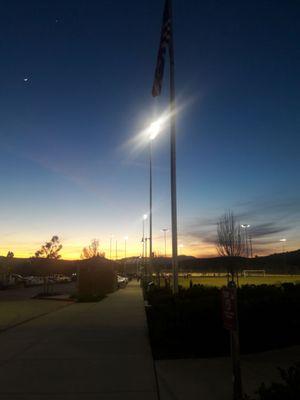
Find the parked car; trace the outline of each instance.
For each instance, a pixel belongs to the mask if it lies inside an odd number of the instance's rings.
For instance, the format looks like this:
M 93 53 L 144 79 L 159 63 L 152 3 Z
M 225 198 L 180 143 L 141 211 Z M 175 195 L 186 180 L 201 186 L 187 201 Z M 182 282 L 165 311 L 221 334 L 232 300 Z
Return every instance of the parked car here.
M 73 280 L 72 279 L 71 277 L 60 274 L 57 274 L 52 277 L 56 283 L 69 283 Z
M 25 286 L 35 286 L 42 285 L 44 282 L 44 278 L 39 276 L 26 276 L 28 277 L 24 277 L 24 282 Z
M 6 289 L 12 287 L 14 287 L 20 285 L 24 285 L 25 281 L 23 276 L 18 274 L 12 273 L 4 273 L 0 274 L 0 289 Z
M 128 278 L 126 277 L 120 276 L 122 275 L 117 275 L 117 280 L 119 289 L 120 287 L 124 287 L 126 286 L 128 282 Z

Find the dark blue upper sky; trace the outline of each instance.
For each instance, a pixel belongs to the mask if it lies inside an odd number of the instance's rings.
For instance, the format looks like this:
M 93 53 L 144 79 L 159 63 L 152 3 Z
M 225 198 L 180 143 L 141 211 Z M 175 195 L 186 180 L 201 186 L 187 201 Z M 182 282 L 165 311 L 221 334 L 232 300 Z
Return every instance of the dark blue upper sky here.
M 2 190 L 0 216 L 0 255 L 9 249 L 20 255 L 31 255 L 39 244 L 53 234 L 59 234 L 65 242 L 65 257 L 78 257 L 82 247 L 91 238 L 99 236 L 106 251 L 110 233 L 120 239 L 128 234 L 132 253 L 138 252 L 142 216 L 148 208 L 147 155 L 146 148 L 133 152 L 129 143 L 151 120 L 168 106 L 168 73 L 165 77 L 162 96 L 155 100 L 150 96 L 160 32 L 163 0 L 93 1 L 28 1 L 3 1 L 0 19 L 1 82 L 0 99 L 0 174 Z M 180 241 L 186 253 L 211 254 L 214 250 L 215 221 L 229 207 L 245 222 L 251 223 L 256 253 L 279 251 L 279 239 L 286 236 L 288 248 L 297 248 L 300 243 L 299 129 L 300 77 L 300 5 L 295 1 L 212 1 L 174 0 L 174 26 L 177 104 L 182 109 L 177 116 L 178 144 L 178 204 Z M 154 215 L 155 251 L 162 251 L 161 228 L 170 226 L 169 182 L 169 150 L 168 133 L 164 132 L 154 143 Z

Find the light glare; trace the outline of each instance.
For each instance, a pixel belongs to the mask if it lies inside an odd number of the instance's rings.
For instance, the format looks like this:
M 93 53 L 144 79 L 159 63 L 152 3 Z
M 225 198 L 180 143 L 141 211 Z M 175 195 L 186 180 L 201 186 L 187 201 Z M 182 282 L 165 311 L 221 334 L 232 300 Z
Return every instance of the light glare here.
M 150 140 L 154 140 L 161 130 L 161 123 L 158 119 L 158 121 L 152 122 L 149 128 L 149 134 Z

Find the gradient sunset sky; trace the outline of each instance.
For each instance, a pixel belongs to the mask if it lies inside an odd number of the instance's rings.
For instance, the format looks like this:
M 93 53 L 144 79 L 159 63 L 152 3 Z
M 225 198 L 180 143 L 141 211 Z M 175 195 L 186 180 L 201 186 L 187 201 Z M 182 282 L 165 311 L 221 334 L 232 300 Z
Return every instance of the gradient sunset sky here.
M 92 238 L 99 238 L 101 247 L 108 256 L 110 235 L 118 240 L 119 257 L 124 256 L 124 236 L 128 236 L 127 255 L 139 255 L 141 251 L 142 217 L 148 210 L 148 156 L 146 140 L 140 140 L 139 134 L 168 108 L 168 73 L 164 78 L 163 94 L 155 100 L 150 96 L 159 41 L 163 0 L 39 1 L 10 1 L 2 2 L 0 21 L 0 82 L 0 177 L 1 181 L 0 212 L 0 255 L 5 255 L 9 249 L 17 256 L 32 256 L 41 243 L 58 234 L 62 241 L 64 258 L 79 258 L 82 249 Z M 216 253 L 214 244 L 217 219 L 230 208 L 242 222 L 251 224 L 254 254 L 266 254 L 281 251 L 280 238 L 287 238 L 286 250 L 300 249 L 300 121 L 299 117 L 300 91 L 300 4 L 295 1 L 224 1 L 174 0 L 174 30 L 177 92 L 178 220 L 180 253 L 198 256 L 210 256 Z M 153 148 L 154 178 L 154 252 L 164 253 L 162 228 L 170 228 L 169 134 L 166 128 L 155 141 Z M 168 234 L 168 251 L 170 255 L 170 234 Z

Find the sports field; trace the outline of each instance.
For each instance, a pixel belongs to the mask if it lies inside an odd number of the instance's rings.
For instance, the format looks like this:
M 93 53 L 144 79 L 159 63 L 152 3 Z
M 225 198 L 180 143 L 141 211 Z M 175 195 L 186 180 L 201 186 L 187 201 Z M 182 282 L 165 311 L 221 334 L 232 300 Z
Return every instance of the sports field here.
M 248 284 L 252 285 L 271 284 L 269 285 L 284 283 L 288 282 L 295 283 L 300 283 L 300 275 L 268 275 L 264 276 L 257 276 L 239 277 L 239 284 L 240 286 Z M 199 284 L 208 286 L 212 286 L 221 287 L 227 284 L 227 280 L 226 276 L 217 277 L 207 276 L 193 276 L 186 278 L 179 276 L 179 285 L 185 287 L 189 287 L 191 281 L 195 284 Z

